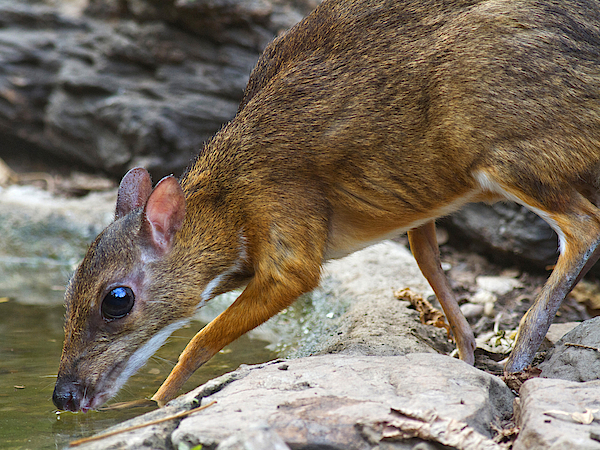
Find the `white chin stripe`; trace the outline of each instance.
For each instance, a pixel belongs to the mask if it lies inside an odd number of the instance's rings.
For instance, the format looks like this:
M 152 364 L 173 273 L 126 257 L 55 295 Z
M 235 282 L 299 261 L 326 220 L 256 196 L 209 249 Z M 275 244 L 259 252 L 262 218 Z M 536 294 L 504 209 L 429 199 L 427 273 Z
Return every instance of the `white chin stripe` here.
M 129 377 L 138 371 L 147 361 L 165 342 L 170 335 L 176 330 L 182 327 L 188 323 L 191 319 L 184 319 L 171 324 L 165 327 L 156 334 L 134 353 L 130 357 L 124 369 L 115 381 L 111 391 L 115 390 L 110 394 L 114 395 L 125 384 Z

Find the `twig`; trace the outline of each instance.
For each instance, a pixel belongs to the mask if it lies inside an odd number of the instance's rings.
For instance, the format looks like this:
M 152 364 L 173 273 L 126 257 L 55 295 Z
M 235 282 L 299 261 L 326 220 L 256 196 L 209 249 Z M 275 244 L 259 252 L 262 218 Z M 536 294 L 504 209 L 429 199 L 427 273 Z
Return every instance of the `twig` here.
M 170 420 L 182 418 L 207 408 L 217 403 L 215 400 L 205 405 L 167 417 L 137 425 L 122 429 L 86 438 L 80 439 L 70 442 L 69 446 L 72 447 L 78 446 L 82 444 L 98 440 L 113 436 L 119 434 L 162 423 Z
M 592 350 L 599 352 L 600 352 L 600 348 L 589 346 L 581 344 L 573 343 L 568 343 L 568 342 L 563 345 L 567 346 L 580 348 Z

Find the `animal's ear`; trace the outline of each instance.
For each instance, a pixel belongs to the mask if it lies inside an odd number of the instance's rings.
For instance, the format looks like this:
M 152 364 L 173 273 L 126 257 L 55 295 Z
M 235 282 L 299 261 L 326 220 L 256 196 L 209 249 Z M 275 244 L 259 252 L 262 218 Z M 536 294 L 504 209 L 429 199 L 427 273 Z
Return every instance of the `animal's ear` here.
M 123 178 L 119 186 L 116 205 L 115 218 L 119 219 L 135 209 L 145 205 L 152 191 L 152 184 L 150 176 L 146 169 L 140 167 L 129 170 Z
M 167 176 L 160 181 L 156 186 L 149 197 L 145 207 L 145 221 L 149 228 L 149 236 L 152 246 L 157 250 L 163 254 L 172 248 L 174 235 L 182 226 L 185 218 L 186 204 L 185 197 L 181 187 L 177 180 L 172 176 Z

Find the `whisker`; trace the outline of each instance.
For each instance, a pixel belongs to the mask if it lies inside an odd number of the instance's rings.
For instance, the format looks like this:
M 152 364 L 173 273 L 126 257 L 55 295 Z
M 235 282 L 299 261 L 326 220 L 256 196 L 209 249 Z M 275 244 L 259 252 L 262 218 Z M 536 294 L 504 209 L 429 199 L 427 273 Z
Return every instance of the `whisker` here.
M 166 363 L 173 366 L 175 365 L 175 362 L 171 360 L 157 355 L 154 355 L 150 358 L 153 360 L 160 362 Z

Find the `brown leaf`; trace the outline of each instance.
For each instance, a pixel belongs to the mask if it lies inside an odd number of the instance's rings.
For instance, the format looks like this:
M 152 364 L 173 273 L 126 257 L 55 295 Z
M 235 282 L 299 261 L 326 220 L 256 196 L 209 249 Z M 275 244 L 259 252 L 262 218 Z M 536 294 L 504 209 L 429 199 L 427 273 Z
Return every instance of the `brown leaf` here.
M 534 378 L 538 378 L 542 371 L 538 368 L 529 366 L 520 372 L 510 373 L 506 373 L 501 377 L 507 386 L 514 391 L 518 392 L 523 383 L 529 379 Z
M 405 288 L 394 293 L 395 297 L 400 300 L 408 300 L 414 308 L 419 312 L 421 323 L 428 325 L 432 325 L 436 327 L 446 329 L 449 338 L 451 338 L 450 326 L 446 322 L 443 312 L 433 307 L 433 305 L 419 294 L 413 291 L 409 288 Z

